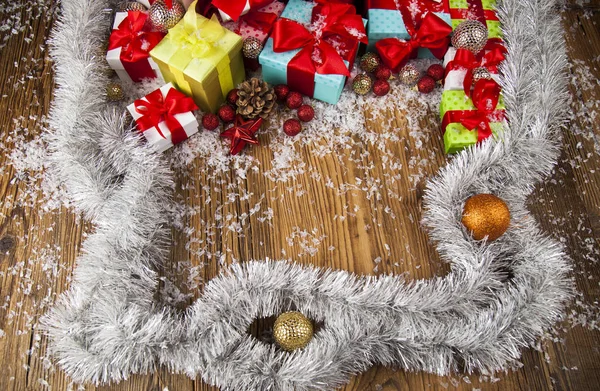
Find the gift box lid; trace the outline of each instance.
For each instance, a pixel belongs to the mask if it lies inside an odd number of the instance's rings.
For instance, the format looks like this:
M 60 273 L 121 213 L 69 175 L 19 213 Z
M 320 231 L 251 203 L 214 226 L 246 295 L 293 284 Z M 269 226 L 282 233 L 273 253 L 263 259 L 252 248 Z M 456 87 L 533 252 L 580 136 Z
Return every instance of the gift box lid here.
M 440 106 L 440 114 L 442 118 L 447 111 L 455 111 L 476 110 L 472 100 L 466 96 L 463 90 L 449 90 L 447 91 L 443 91 Z M 505 110 L 504 100 L 502 95 L 500 95 L 496 109 L 499 110 Z

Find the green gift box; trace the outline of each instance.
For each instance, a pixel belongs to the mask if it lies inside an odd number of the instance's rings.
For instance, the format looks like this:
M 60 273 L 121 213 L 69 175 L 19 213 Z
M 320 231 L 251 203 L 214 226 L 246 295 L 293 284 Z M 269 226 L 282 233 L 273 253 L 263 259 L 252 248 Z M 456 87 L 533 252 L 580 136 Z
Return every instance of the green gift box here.
M 472 130 L 467 129 L 460 121 L 471 113 L 477 110 L 472 100 L 461 90 L 449 90 L 443 92 L 440 107 L 440 115 L 442 119 L 444 135 L 443 134 L 445 152 L 448 154 L 455 153 L 469 146 L 477 144 L 479 140 L 479 130 L 476 128 Z M 505 108 L 502 96 L 500 96 L 498 103 L 494 111 L 485 116 L 488 121 L 494 137 L 498 136 L 502 130 Z
M 449 0 L 450 14 L 453 30 L 462 22 L 467 19 L 473 19 L 478 20 L 488 26 L 489 38 L 502 38 L 500 22 L 495 12 L 496 0 Z

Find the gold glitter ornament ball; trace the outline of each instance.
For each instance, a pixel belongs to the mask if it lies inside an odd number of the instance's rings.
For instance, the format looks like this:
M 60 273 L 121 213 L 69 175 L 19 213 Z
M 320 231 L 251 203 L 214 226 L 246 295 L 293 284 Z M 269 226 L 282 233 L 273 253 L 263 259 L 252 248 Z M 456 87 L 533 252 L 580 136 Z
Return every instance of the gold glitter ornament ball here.
M 119 12 L 136 11 L 146 11 L 146 7 L 142 4 L 138 2 L 133 1 L 129 1 L 127 2 L 121 3 L 118 8 Z
M 379 55 L 373 52 L 368 52 L 361 57 L 359 65 L 360 65 L 360 68 L 366 72 L 371 73 L 375 72 L 381 63 Z
M 484 24 L 476 20 L 465 20 L 458 25 L 454 31 L 451 40 L 452 45 L 457 49 L 465 49 L 469 50 L 475 54 L 479 53 L 485 46 L 488 40 L 488 29 Z
M 108 101 L 115 102 L 120 101 L 124 98 L 124 94 L 122 86 L 118 83 L 117 83 L 112 82 L 107 84 L 106 91 L 106 96 Z
M 489 241 L 494 241 L 504 234 L 508 228 L 510 223 L 510 212 L 505 202 L 498 197 L 492 194 L 477 194 L 467 199 L 465 203 L 462 216 L 462 224 L 472 233 L 472 237 L 476 240 L 482 240 L 487 236 Z
M 152 26 L 155 30 L 162 32 L 166 32 L 177 24 L 183 17 L 185 13 L 185 9 L 182 3 L 177 0 L 172 0 L 172 8 L 170 8 L 165 4 L 164 0 L 157 0 L 152 5 L 149 11 L 149 19 Z
M 360 95 L 364 95 L 368 93 L 371 89 L 373 83 L 371 77 L 365 73 L 361 73 L 356 76 L 353 81 L 352 86 L 354 92 Z
M 250 59 L 254 59 L 258 58 L 258 57 L 261 52 L 263 48 L 262 42 L 257 38 L 253 37 L 249 37 L 245 39 L 244 38 L 242 50 L 244 57 Z
M 399 79 L 401 83 L 410 86 L 416 85 L 420 77 L 420 73 L 417 68 L 409 64 L 400 69 L 399 74 Z
M 313 326 L 311 321 L 301 313 L 296 311 L 290 311 L 279 315 L 274 324 L 273 331 L 273 335 L 276 342 L 283 350 L 291 351 L 303 348 L 309 343 L 313 336 Z
M 487 68 L 485 67 L 478 67 L 474 69 L 473 70 L 473 75 L 472 80 L 473 86 L 478 80 L 489 79 L 487 80 L 492 79 L 491 74 Z

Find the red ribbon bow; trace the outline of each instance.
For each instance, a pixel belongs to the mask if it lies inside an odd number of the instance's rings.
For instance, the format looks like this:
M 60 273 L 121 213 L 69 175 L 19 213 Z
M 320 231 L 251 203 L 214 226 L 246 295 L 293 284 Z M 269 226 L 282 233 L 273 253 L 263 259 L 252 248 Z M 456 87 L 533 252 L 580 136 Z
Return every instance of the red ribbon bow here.
M 340 3 L 318 4 L 319 13 L 313 13 L 313 24 L 318 24 L 318 31 L 310 32 L 305 26 L 291 19 L 281 18 L 275 22 L 272 34 L 274 52 L 278 53 L 297 49 L 301 49 L 290 61 L 287 69 L 288 83 L 293 81 L 295 90 L 311 97 L 314 92 L 314 74 L 337 74 L 349 77 L 350 73 L 342 55 L 326 40 L 331 39 L 366 43 L 367 39 L 362 18 L 354 13 L 354 6 Z
M 212 4 L 217 8 L 228 15 L 232 20 L 237 21 L 241 15 L 247 3 L 249 3 L 250 9 L 254 10 L 262 8 L 273 2 L 275 0 L 213 0 Z
M 414 34 L 411 34 L 411 39 L 406 41 L 395 38 L 386 38 L 379 41 L 375 44 L 376 49 L 384 63 L 393 70 L 397 71 L 414 55 L 416 50 L 421 47 L 429 49 L 434 56 L 441 59 L 446 52 L 450 41 L 449 35 L 453 29 L 443 20 L 433 13 L 429 12 L 425 16 L 422 21 L 421 25 Z
M 141 61 L 149 58 L 149 53 L 162 39 L 165 33 L 146 31 L 144 28 L 148 15 L 139 11 L 128 11 L 128 15 L 110 35 L 108 49 L 111 50 L 121 47 L 120 58 L 124 68 L 130 76 L 133 81 L 138 82 L 145 78 L 152 78 L 156 77 L 155 71 L 153 70 L 148 61 Z
M 180 123 L 174 115 L 199 109 L 192 99 L 174 88 L 170 88 L 165 98 L 160 88 L 145 96 L 145 99 L 139 99 L 134 102 L 134 106 L 137 112 L 142 115 L 136 122 L 140 131 L 143 132 L 155 126 L 161 137 L 166 138 L 159 128 L 158 124 L 164 120 L 172 135 L 171 140 L 173 144 L 177 144 L 188 138 L 186 133 Z
M 268 33 L 273 25 L 278 16 L 277 14 L 270 12 L 261 12 L 257 10 L 252 10 L 246 14 L 240 17 L 240 23 L 244 23 L 250 27 L 263 32 Z
M 135 62 L 149 57 L 149 51 L 161 41 L 165 34 L 158 32 L 145 31 L 144 28 L 148 15 L 140 11 L 128 11 L 127 17 L 119 24 L 118 29 L 112 31 L 109 40 L 108 50 L 111 50 L 122 46 L 121 55 L 122 61 Z
M 492 135 L 492 131 L 490 126 L 490 122 L 500 122 L 503 118 L 504 114 L 504 110 L 496 110 L 500 94 L 500 86 L 493 80 L 482 79 L 476 83 L 472 100 L 477 110 L 461 110 L 447 111 L 442 120 L 442 127 L 444 131 L 450 123 L 460 122 L 466 129 L 471 130 L 477 129 L 478 143 L 486 139 Z
M 477 56 L 467 49 L 458 49 L 454 58 L 447 66 L 447 71 L 458 69 L 466 69 L 467 73 L 464 80 L 463 87 L 465 94 L 470 97 L 473 78 L 473 72 L 476 68 L 483 67 L 487 68 L 490 72 L 497 73 L 498 71 L 498 65 L 505 59 L 505 55 L 507 51 L 500 39 L 495 38 L 489 40 L 483 51 Z

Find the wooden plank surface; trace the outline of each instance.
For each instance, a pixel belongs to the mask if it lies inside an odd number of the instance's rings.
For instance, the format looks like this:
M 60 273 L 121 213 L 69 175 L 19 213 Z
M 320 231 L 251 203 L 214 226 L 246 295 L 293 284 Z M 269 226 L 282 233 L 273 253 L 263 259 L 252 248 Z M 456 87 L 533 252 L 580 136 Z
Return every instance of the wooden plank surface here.
M 322 180 L 300 174 L 291 183 L 275 184 L 259 173 L 250 173 L 246 179 L 239 182 L 233 169 L 225 182 L 207 172 L 199 158 L 177 176 L 177 199 L 187 200 L 188 209 L 196 212 L 185 217 L 186 225 L 198 228 L 192 237 L 199 242 L 210 240 L 209 253 L 225 252 L 227 261 L 287 257 L 299 262 L 348 270 L 361 274 L 406 273 L 411 278 L 426 278 L 448 272 L 420 224 L 423 181 L 446 162 L 438 130 L 435 110 L 421 119 L 421 125 L 430 131 L 420 147 L 406 133 L 391 149 L 402 165 L 402 175 L 377 199 L 361 191 L 338 194 Z M 82 241 L 93 228 L 65 207 L 47 211 L 40 192 L 41 173 L 34 171 L 26 175 L 10 164 L 10 155 L 21 152 L 23 141 L 33 140 L 43 129 L 43 117 L 50 107 L 53 77 L 44 44 L 55 17 L 39 15 L 25 7 L 19 15 L 22 33 L 0 32 L 0 102 L 0 130 L 2 134 L 0 163 L 0 300 L 0 390 L 67 390 L 78 389 L 46 356 L 46 340 L 36 327 L 37 321 L 61 292 L 65 291 Z M 579 296 L 572 309 L 574 314 L 538 349 L 523 352 L 522 367 L 491 379 L 479 375 L 442 377 L 421 373 L 408 373 L 378 366 L 351 380 L 345 391 L 412 389 L 505 390 L 600 390 L 600 335 L 598 331 L 600 286 L 600 163 L 600 11 L 599 2 L 586 2 L 583 7 L 576 0 L 562 12 L 572 76 L 573 117 L 564 127 L 562 156 L 552 176 L 530 196 L 530 208 L 546 232 L 564 242 L 573 261 Z M 385 171 L 367 166 L 381 157 L 380 150 L 368 145 L 369 159 L 343 152 L 340 156 L 315 157 L 309 145 L 300 149 L 302 160 L 335 186 L 358 183 L 355 178 L 386 181 Z M 189 238 L 174 228 L 173 262 L 167 264 L 165 274 L 177 277 L 183 292 L 190 294 L 189 304 L 202 292 L 194 283 L 208 280 L 220 271 L 219 259 L 207 259 L 199 253 L 204 244 L 185 249 Z M 215 390 L 201 381 L 160 369 L 156 373 L 132 378 L 115 386 L 83 386 L 84 390 Z M 260 221 L 261 214 L 253 214 L 242 233 L 226 233 L 216 238 L 207 236 L 206 222 L 212 222 L 217 208 L 223 216 L 248 213 L 257 202 L 273 211 L 273 225 Z M 266 147 L 249 150 L 265 172 L 272 167 L 272 152 Z M 237 182 L 241 193 L 253 193 L 244 200 L 226 201 L 227 183 Z M 405 113 L 398 109 L 387 113 L 399 129 L 404 129 Z M 200 273 L 194 277 L 182 272 L 182 265 L 191 266 Z M 370 130 L 384 132 L 380 121 L 368 121 Z M 35 142 L 26 150 L 30 155 L 38 152 Z M 199 189 L 209 185 L 212 199 L 207 203 L 207 192 Z M 294 194 L 298 188 L 308 193 L 301 198 Z M 573 325 L 585 321 L 585 327 Z

